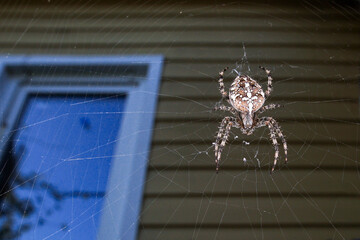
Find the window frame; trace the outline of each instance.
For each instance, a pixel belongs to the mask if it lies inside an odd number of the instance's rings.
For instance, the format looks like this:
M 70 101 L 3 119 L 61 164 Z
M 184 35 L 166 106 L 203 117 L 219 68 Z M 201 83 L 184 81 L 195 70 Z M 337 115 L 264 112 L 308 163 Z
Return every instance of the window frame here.
M 136 239 L 138 230 L 139 218 L 141 209 L 152 136 L 163 64 L 163 55 L 131 56 L 35 56 L 0 56 L 0 134 L 1 138 L 0 145 L 0 163 L 9 138 L 25 106 L 27 97 L 31 94 L 46 94 L 50 95 L 67 94 L 117 94 L 126 95 L 124 110 L 118 135 L 113 157 L 101 214 L 97 239 Z M 33 67 L 41 67 L 45 69 L 68 66 L 74 67 L 81 66 L 95 67 L 100 65 L 119 66 L 147 66 L 147 73 L 145 78 L 135 77 L 131 79 L 137 84 L 122 84 L 124 76 L 115 77 L 105 80 L 100 76 L 91 78 L 91 85 L 84 85 L 77 81 L 78 75 L 71 77 L 71 86 L 67 85 L 60 81 L 46 82 L 46 85 L 33 85 L 31 80 L 20 77 L 10 77 L 7 73 L 7 68 L 27 69 Z M 113 85 L 113 79 L 118 80 Z

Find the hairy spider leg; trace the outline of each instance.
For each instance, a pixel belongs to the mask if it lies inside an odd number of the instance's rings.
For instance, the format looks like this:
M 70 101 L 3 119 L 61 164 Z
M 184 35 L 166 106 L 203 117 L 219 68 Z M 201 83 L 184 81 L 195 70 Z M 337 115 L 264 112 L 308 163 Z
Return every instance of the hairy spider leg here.
M 287 147 L 287 143 L 285 139 L 285 137 L 282 132 L 280 127 L 276 121 L 276 120 L 270 117 L 268 117 L 272 123 L 276 131 L 276 132 L 280 138 L 283 144 L 284 151 L 285 157 L 285 162 L 286 164 L 288 160 L 287 157 L 288 151 L 287 153 L 288 148 Z
M 275 153 L 273 166 L 271 170 L 271 174 L 273 172 L 277 163 L 279 156 L 279 145 L 276 138 L 276 134 L 274 129 L 273 128 L 272 124 L 268 124 L 268 125 L 270 132 L 270 137 L 272 141 L 272 143 L 275 149 Z
M 273 78 L 272 78 L 270 70 L 267 69 L 261 66 L 258 67 L 260 68 L 266 72 L 268 79 L 268 87 L 265 93 L 265 98 L 268 98 L 269 97 L 271 93 L 273 88 L 272 87 L 272 82 Z
M 279 155 L 279 150 L 277 141 L 276 136 L 276 134 L 281 138 L 283 145 L 285 156 L 285 163 L 287 163 L 287 143 L 283 134 L 277 122 L 273 118 L 269 117 L 262 117 L 264 118 L 260 118 L 259 122 L 257 124 L 256 128 L 262 127 L 264 126 L 268 126 L 270 131 L 270 137 L 272 141 L 273 145 L 275 149 L 275 155 L 274 164 L 272 168 L 271 172 L 273 172 L 276 166 Z
M 221 72 L 219 72 L 219 81 L 218 79 L 219 85 L 219 89 L 221 94 L 223 98 L 228 98 L 228 94 L 225 90 L 224 84 L 223 79 L 224 81 L 224 72 L 229 68 L 227 67 Z
M 270 110 L 282 107 L 282 105 L 278 104 L 270 104 L 262 107 L 258 110 L 258 114 L 260 114 L 268 110 Z
M 214 110 L 218 111 L 216 110 L 227 111 L 228 111 L 235 115 L 236 117 L 238 114 L 238 112 L 232 107 L 227 106 L 223 105 L 217 105 L 219 106 L 215 106 L 214 109 Z
M 217 163 L 218 150 L 219 148 L 220 140 L 222 139 L 225 129 L 226 126 L 228 122 L 230 117 L 224 117 L 219 127 L 219 131 L 218 131 L 214 145 L 215 145 L 215 162 Z
M 215 147 L 215 157 L 216 169 L 216 173 L 218 173 L 221 156 L 221 152 L 222 152 L 230 133 L 231 128 L 235 123 L 236 125 L 236 119 L 232 117 L 225 117 L 222 121 L 220 125 L 218 133 L 216 138 Z

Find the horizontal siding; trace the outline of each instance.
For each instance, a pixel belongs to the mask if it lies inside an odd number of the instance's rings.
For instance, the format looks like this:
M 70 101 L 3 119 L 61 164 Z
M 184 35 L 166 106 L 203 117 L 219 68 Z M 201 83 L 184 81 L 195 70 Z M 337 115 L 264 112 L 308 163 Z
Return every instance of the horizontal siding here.
M 359 155 L 354 146 L 346 144 L 337 144 L 335 148 L 332 144 L 323 145 L 317 144 L 312 144 L 306 145 L 303 143 L 294 143 L 289 146 L 289 163 L 285 166 L 281 163 L 282 171 L 301 169 L 313 170 L 319 168 L 327 170 L 343 172 L 344 170 L 357 172 L 358 163 L 357 157 Z M 186 171 L 193 169 L 200 170 L 213 170 L 213 148 L 211 148 L 209 143 L 191 144 L 171 143 L 158 144 L 152 148 L 150 166 L 151 171 L 179 170 Z M 273 154 L 267 154 L 274 151 L 270 143 L 265 143 L 260 145 L 256 142 L 247 145 L 241 141 L 231 142 L 231 147 L 226 153 L 226 159 L 223 160 L 222 168 L 226 171 L 231 169 L 240 171 L 248 169 L 259 168 L 258 158 L 263 170 L 267 171 L 270 165 L 273 161 Z M 246 157 L 246 163 L 242 160 Z
M 335 122 L 343 122 L 345 126 L 349 122 L 358 122 L 359 118 L 359 106 L 356 99 L 332 99 L 331 97 L 320 99 L 319 98 L 314 100 L 309 96 L 306 100 L 305 98 L 300 99 L 292 98 L 287 101 L 282 100 L 282 98 L 278 98 L 272 101 L 268 101 L 268 103 L 278 103 L 284 105 L 284 108 L 277 109 L 271 112 L 264 113 L 261 115 L 270 115 L 277 118 L 292 119 L 294 125 L 298 121 L 306 122 L 312 120 L 322 121 L 324 122 L 333 120 Z M 166 102 L 160 100 L 157 114 L 158 118 L 175 120 L 180 119 L 183 121 L 196 120 L 209 120 L 209 118 L 216 118 L 221 122 L 221 116 L 225 116 L 227 114 L 211 113 L 214 106 L 220 99 L 203 100 L 198 98 L 197 100 L 179 96 L 161 97 L 167 100 Z
M 332 217 L 331 221 L 335 224 L 343 223 L 356 225 L 360 227 L 360 222 L 358 216 L 352 213 L 360 211 L 360 207 L 357 203 L 357 198 L 338 198 L 330 200 L 325 197 L 312 197 L 305 194 L 300 197 L 275 196 L 269 196 L 237 197 L 218 197 L 214 198 L 205 196 L 200 202 L 198 198 L 190 198 L 186 197 L 157 199 L 150 198 L 145 200 L 144 207 L 144 211 L 148 211 L 148 215 L 143 217 L 143 222 L 144 226 L 152 224 L 157 225 L 172 219 L 170 226 L 175 224 L 192 225 L 211 225 L 214 227 L 231 225 L 234 229 L 238 225 L 250 228 L 252 224 L 260 229 L 263 223 L 265 226 L 270 224 L 279 225 L 291 225 L 301 227 L 302 222 L 307 222 L 313 224 L 325 223 L 329 224 L 327 217 L 331 215 L 334 210 L 334 203 L 338 202 L 336 210 Z M 227 215 L 220 224 L 216 219 L 220 219 L 224 212 Z M 276 222 L 274 222 L 274 215 L 276 215 Z M 263 214 L 258 214 L 259 211 L 263 211 Z M 347 206 L 353 206 L 351 209 Z M 157 216 L 156 218 L 150 216 Z
M 342 14 L 339 14 L 339 10 L 335 7 L 336 5 L 327 3 L 319 5 L 323 7 L 332 6 L 332 8 L 327 8 L 326 11 L 319 11 L 317 15 L 300 2 L 293 1 L 285 5 L 283 0 L 266 3 L 262 1 L 254 1 L 253 4 L 229 1 L 224 1 L 223 4 L 217 4 L 210 0 L 208 5 L 204 5 L 202 1 L 183 2 L 175 1 L 173 6 L 166 1 L 157 1 L 157 3 L 146 4 L 130 3 L 126 4 L 120 3 L 115 4 L 110 0 L 111 4 L 107 4 L 105 0 L 102 6 L 97 5 L 89 6 L 91 5 L 72 3 L 74 2 L 53 5 L 45 4 L 40 0 L 33 0 L 35 1 L 25 3 L 21 1 L 4 3 L 1 5 L 4 7 L 0 10 L 0 14 L 10 17 L 21 16 L 34 16 L 53 17 L 57 16 L 60 18 L 72 17 L 81 18 L 85 17 L 96 18 L 115 18 L 123 15 L 128 16 L 132 15 L 145 17 L 154 16 L 160 17 L 167 16 L 176 16 L 197 17 L 218 15 L 223 16 L 250 17 L 253 19 L 272 17 L 271 16 L 291 19 L 301 17 L 307 19 L 311 19 L 320 20 L 336 18 L 344 21 L 355 20 L 358 13 L 355 5 Z M 316 3 L 311 6 L 316 7 Z M 36 4 L 36 2 L 41 3 L 43 4 Z
M 306 43 L 314 45 L 330 44 L 344 44 L 344 38 L 347 44 L 358 44 L 358 33 L 354 32 L 337 34 L 329 33 L 305 34 L 302 32 L 295 32 L 287 31 L 262 33 L 250 31 L 232 31 L 234 30 L 223 31 L 220 33 L 212 31 L 201 31 L 201 35 L 197 30 L 187 31 L 185 35 L 183 31 L 169 31 L 155 31 L 149 32 L 145 31 L 133 32 L 112 32 L 108 33 L 96 32 L 56 33 L 30 32 L 12 32 L 2 39 L 1 43 L 7 44 L 16 43 L 22 43 L 26 44 L 30 43 L 45 44 L 67 44 L 71 43 L 82 44 L 108 44 L 114 47 L 119 43 L 124 44 L 143 43 L 141 44 L 152 43 L 167 43 L 169 44 L 175 40 L 181 43 L 200 43 L 205 42 L 210 43 L 222 43 L 225 38 L 230 44 L 237 43 L 239 38 L 244 42 L 259 44 L 261 43 L 268 44 L 280 44 L 284 43 L 291 44 L 301 44 Z
M 215 173 L 214 169 L 205 168 L 202 170 L 196 169 L 192 170 L 190 164 L 189 168 L 179 169 L 174 168 L 154 169 L 149 172 L 147 187 L 147 194 L 160 198 L 169 194 L 192 198 L 200 197 L 209 198 L 226 197 L 231 198 L 242 194 L 252 196 L 266 197 L 265 195 L 270 194 L 277 196 L 284 202 L 286 197 L 293 194 L 295 198 L 300 198 L 299 201 L 303 201 L 302 197 L 322 194 L 351 196 L 358 200 L 360 193 L 356 192 L 358 179 L 358 173 L 354 170 L 346 170 L 336 171 L 336 169 L 297 169 L 289 171 L 285 167 L 270 176 L 268 166 L 262 170 L 252 168 L 232 169 L 220 170 L 219 174 Z M 244 166 L 242 159 L 238 159 L 237 165 Z M 206 221 L 216 221 L 216 219 L 209 219 Z M 170 215 L 173 212 L 166 212 Z M 358 221 L 360 224 L 360 220 L 357 215 Z M 269 163 L 264 163 L 264 165 L 269 165 Z M 299 158 L 295 161 L 301 161 Z M 211 163 L 210 159 L 206 160 Z M 178 198 L 173 201 L 178 201 Z
M 359 20 L 358 11 L 353 8 L 346 9 L 327 3 L 328 8 L 310 7 L 305 1 L 295 5 L 233 2 L 229 4 L 167 3 L 156 4 L 139 4 L 130 6 L 119 3 L 99 7 L 88 4 L 78 5 L 33 6 L 24 3 L 0 8 L 0 53 L 5 55 L 26 54 L 80 54 L 87 55 L 162 54 L 166 57 L 146 183 L 139 235 L 139 239 L 276 239 L 350 239 L 359 237 L 360 220 L 359 211 L 359 114 Z M 260 129 L 251 137 L 244 136 L 234 129 L 230 141 L 224 151 L 219 174 L 215 174 L 212 143 L 220 121 L 228 113 L 212 112 L 213 107 L 220 99 L 218 88 L 218 72 L 227 66 L 234 70 L 243 56 L 244 45 L 250 70 L 245 72 L 266 87 L 266 76 L 257 66 L 262 65 L 272 70 L 274 90 L 268 103 L 280 103 L 285 107 L 262 114 L 278 120 L 288 141 L 289 151 L 289 163 L 284 165 L 281 145 L 279 167 L 271 176 L 268 171 L 273 162 L 274 151 L 268 138 L 268 129 Z M 225 80 L 227 87 L 236 74 L 227 73 Z
M 314 65 L 307 63 L 301 64 L 300 66 L 296 65 L 291 65 L 285 62 L 285 63 L 280 65 L 274 66 L 276 70 L 271 74 L 276 78 L 290 78 L 294 76 L 298 78 L 316 78 L 325 79 L 331 77 L 338 76 L 341 72 L 341 77 L 346 79 L 353 78 L 358 76 L 358 69 L 356 65 L 340 65 L 335 67 L 331 67 L 328 65 Z M 206 76 L 211 77 L 215 75 L 216 76 L 215 70 L 224 68 L 221 66 L 230 66 L 235 63 L 231 62 L 225 62 L 221 64 L 212 63 L 190 62 L 188 64 L 184 63 L 173 63 L 168 65 L 164 70 L 164 77 L 170 78 L 177 77 L 187 78 L 196 77 L 202 77 Z M 261 62 L 255 63 L 249 65 L 250 69 L 257 69 L 260 63 Z M 267 65 L 266 60 L 263 65 Z
M 206 228 L 206 226 L 201 225 L 194 227 L 193 225 L 188 228 L 170 228 L 173 226 L 155 226 L 147 227 L 142 230 L 140 235 L 142 239 L 154 239 L 165 240 L 172 239 L 176 240 L 191 239 L 217 239 L 238 240 L 240 235 L 244 239 L 262 239 L 266 240 L 281 239 L 303 240 L 307 238 L 320 239 L 351 239 L 352 236 L 358 236 L 358 226 L 347 226 L 343 224 L 337 225 L 328 224 L 320 225 L 315 224 L 298 226 L 290 226 L 285 229 L 278 224 L 276 225 L 261 225 L 261 228 L 254 229 L 254 224 L 247 228 L 233 227 L 233 226 L 226 228 L 222 225 L 211 228 Z M 340 232 L 342 237 L 338 237 L 334 238 L 334 236 L 338 236 L 338 232 Z M 198 229 L 206 229 L 203 231 Z
M 360 226 L 360 218 L 352 214 L 348 207 L 359 203 L 359 194 L 356 186 L 358 181 L 358 144 L 359 126 L 358 55 L 355 50 L 360 41 L 345 34 L 349 21 L 340 22 L 336 20 L 334 25 L 315 20 L 304 22 L 288 19 L 295 28 L 289 28 L 289 24 L 275 20 L 274 29 L 262 25 L 263 17 L 254 17 L 249 19 L 215 18 L 203 29 L 199 28 L 196 39 L 187 42 L 186 36 L 191 37 L 196 25 L 205 24 L 200 17 L 193 25 L 184 24 L 184 29 L 174 29 L 185 37 L 174 38 L 169 34 L 169 40 L 177 39 L 174 45 L 168 45 L 161 39 L 158 44 L 169 46 L 166 52 L 166 63 L 154 135 L 141 224 L 140 239 L 175 239 L 178 235 L 190 239 L 238 239 L 239 235 L 247 239 L 306 239 L 355 237 Z M 280 153 L 279 170 L 270 176 L 269 170 L 273 163 L 274 151 L 267 137 L 267 130 L 260 130 L 251 137 L 244 136 L 234 130 L 228 145 L 225 149 L 219 175 L 215 173 L 212 143 L 220 120 L 226 113 L 212 113 L 213 105 L 220 100 L 216 74 L 224 67 L 235 68 L 242 53 L 242 43 L 238 43 L 237 39 L 244 40 L 251 71 L 251 76 L 266 84 L 264 73 L 258 69 L 258 65 L 264 65 L 273 70 L 274 90 L 269 103 L 281 103 L 285 107 L 265 114 L 275 117 L 280 123 L 287 138 L 289 149 L 289 163 L 285 166 L 283 162 L 283 152 Z M 225 81 L 228 85 L 235 74 L 227 74 Z M 334 30 L 336 24 L 343 24 L 338 33 Z M 333 47 L 339 45 L 347 43 L 348 47 Z M 333 34 L 339 37 L 340 43 L 334 38 Z M 357 29 L 349 32 L 358 35 Z M 209 28 L 213 31 L 207 36 Z M 297 39 L 296 33 L 302 36 Z M 204 41 L 202 45 L 196 41 Z
M 232 67 L 239 60 L 239 56 L 243 51 L 242 45 L 230 46 L 226 45 L 215 47 L 209 47 L 198 44 L 200 46 L 189 46 L 177 47 L 177 43 L 172 47 L 159 43 L 158 46 L 143 44 L 143 46 L 124 45 L 120 44 L 114 48 L 109 49 L 109 46 L 105 45 L 94 48 L 96 45 L 82 44 L 74 43 L 71 45 L 63 45 L 50 48 L 51 45 L 37 45 L 37 53 L 49 53 L 60 52 L 64 54 L 97 54 L 105 52 L 116 54 L 157 54 L 166 53 L 166 61 L 170 63 L 173 62 L 195 62 L 202 61 L 211 62 L 218 61 L 225 62 L 223 61 L 231 62 Z M 335 45 L 329 49 L 319 49 L 315 46 L 309 45 L 309 48 L 305 48 L 287 47 L 279 46 L 267 47 L 262 46 L 250 47 L 246 44 L 247 59 L 250 62 L 262 60 L 271 63 L 279 63 L 288 62 L 302 64 L 309 62 L 319 65 L 338 64 L 342 65 L 358 63 L 360 55 L 354 53 L 353 47 L 339 48 Z M 17 43 L 16 47 L 11 49 L 14 45 L 14 42 L 6 44 L 0 42 L 0 48 L 2 52 L 8 51 L 12 53 L 32 53 L 34 51 L 29 44 Z M 195 50 L 198 54 L 194 55 Z
M 282 99 L 301 98 L 308 99 L 315 96 L 319 98 L 337 99 L 342 100 L 349 99 L 356 100 L 358 96 L 358 85 L 356 81 L 346 83 L 342 82 L 333 83 L 325 82 L 327 83 L 311 82 L 297 82 L 292 79 L 277 81 L 273 84 L 275 90 L 271 93 L 271 99 L 275 98 Z M 212 81 L 209 78 L 209 81 L 191 81 L 191 83 L 183 81 L 165 81 L 162 85 L 161 92 L 162 96 L 181 96 L 188 99 L 203 97 L 206 99 L 211 99 L 218 98 L 221 96 L 217 86 L 217 79 Z M 266 81 L 263 76 L 257 78 L 261 80 L 261 84 L 265 87 L 266 85 Z M 232 79 L 226 78 L 231 81 Z
M 321 122 L 318 123 L 310 122 L 287 121 L 278 123 L 281 125 L 283 133 L 287 136 L 287 140 L 289 143 L 293 142 L 297 142 L 311 144 L 311 142 L 329 142 L 329 144 L 342 143 L 352 144 L 356 145 L 359 132 L 354 130 L 358 124 L 350 124 L 334 122 L 328 122 L 325 124 Z M 155 141 L 170 142 L 172 141 L 193 142 L 197 143 L 202 141 L 211 143 L 214 139 L 220 123 L 219 121 L 214 121 L 209 123 L 201 121 L 172 123 L 157 123 L 155 127 L 155 133 L 153 139 Z M 257 130 L 257 132 L 250 136 L 239 135 L 240 138 L 250 142 L 256 142 L 260 137 L 260 141 L 266 141 L 269 139 L 261 139 L 263 135 L 262 130 L 268 130 L 264 128 Z M 236 127 L 232 130 L 235 135 L 240 134 L 240 131 L 236 131 Z M 296 129 L 294 126 L 296 123 Z
M 41 15 L 41 19 L 34 18 L 34 15 L 24 15 L 14 21 L 8 21 L 6 15 L 0 15 L 0 19 L 5 19 L 0 24 L 0 28 L 5 29 L 11 29 L 11 32 L 18 32 L 30 27 L 32 32 L 38 32 L 43 31 L 68 33 L 73 32 L 82 32 L 97 31 L 106 32 L 110 31 L 117 32 L 134 32 L 141 31 L 145 32 L 154 30 L 161 31 L 180 31 L 197 30 L 201 32 L 207 30 L 227 31 L 232 30 L 245 30 L 255 32 L 260 30 L 266 32 L 273 32 L 289 30 L 295 32 L 315 32 L 340 33 L 351 32 L 358 30 L 359 26 L 353 23 L 336 18 L 327 18 L 325 23 L 312 20 L 304 21 L 304 19 L 298 18 L 292 19 L 292 26 L 275 16 L 261 18 L 261 15 L 257 18 L 242 16 L 243 17 L 222 16 L 221 21 L 212 17 L 196 16 L 198 17 L 178 16 L 161 16 L 163 24 L 159 24 L 159 17 L 149 16 L 123 16 L 119 15 L 117 19 L 109 18 L 94 19 L 93 16 L 84 19 L 77 16 L 69 16 L 70 19 L 64 19 L 64 16 L 57 18 L 52 14 L 48 21 L 40 21 L 45 17 Z M 271 23 L 271 28 L 267 27 Z

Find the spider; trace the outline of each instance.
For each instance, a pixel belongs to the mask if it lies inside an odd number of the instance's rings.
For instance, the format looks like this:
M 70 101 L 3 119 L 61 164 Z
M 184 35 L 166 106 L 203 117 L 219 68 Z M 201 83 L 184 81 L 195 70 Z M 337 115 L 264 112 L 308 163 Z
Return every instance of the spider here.
M 271 174 L 274 170 L 279 157 L 279 145 L 277 141 L 277 135 L 282 140 L 285 156 L 285 164 L 287 161 L 287 143 L 283 134 L 277 122 L 272 117 L 263 117 L 259 118 L 258 115 L 268 110 L 280 107 L 282 106 L 278 104 L 271 104 L 263 106 L 266 100 L 270 95 L 272 91 L 272 79 L 270 71 L 261 66 L 258 67 L 266 72 L 268 80 L 268 87 L 265 93 L 257 82 L 257 81 L 246 75 L 241 75 L 236 77 L 230 87 L 229 92 L 225 92 L 223 78 L 224 80 L 224 73 L 228 68 L 219 73 L 219 89 L 223 99 L 224 99 L 232 106 L 217 105 L 214 110 L 228 111 L 235 116 L 226 116 L 222 121 L 219 128 L 214 145 L 215 145 L 215 153 L 216 173 L 218 173 L 221 154 L 228 138 L 232 127 L 240 128 L 241 132 L 247 135 L 251 135 L 256 128 L 268 126 L 272 143 L 275 149 L 275 154 L 273 166 L 271 172 Z

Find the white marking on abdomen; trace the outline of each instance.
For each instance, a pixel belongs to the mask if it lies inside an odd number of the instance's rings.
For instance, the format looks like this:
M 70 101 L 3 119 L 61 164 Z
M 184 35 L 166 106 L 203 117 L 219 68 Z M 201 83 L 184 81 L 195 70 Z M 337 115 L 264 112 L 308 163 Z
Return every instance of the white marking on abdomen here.
M 248 104 L 249 108 L 249 112 L 251 113 L 253 108 L 253 104 L 251 100 L 250 100 Z

